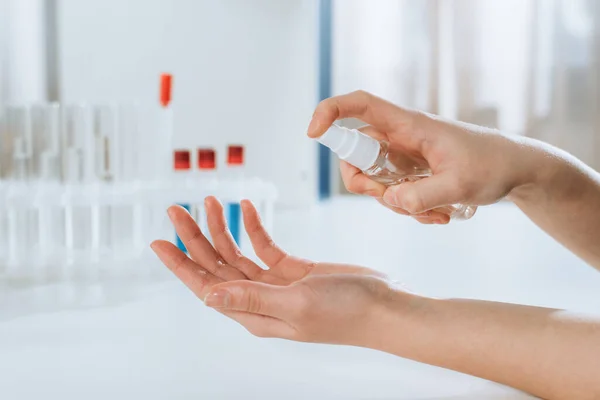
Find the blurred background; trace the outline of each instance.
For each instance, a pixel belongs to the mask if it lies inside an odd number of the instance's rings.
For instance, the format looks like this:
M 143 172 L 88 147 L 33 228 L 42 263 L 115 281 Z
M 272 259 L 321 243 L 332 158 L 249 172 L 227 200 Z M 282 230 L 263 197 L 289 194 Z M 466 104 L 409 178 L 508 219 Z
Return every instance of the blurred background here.
M 275 182 L 282 192 L 281 205 L 304 206 L 314 203 L 319 185 L 321 198 L 341 191 L 336 168 L 326 153 L 318 158 L 316 146 L 304 139 L 304 132 L 318 99 L 363 88 L 398 104 L 545 140 L 569 151 L 596 168 L 600 167 L 598 52 L 599 6 L 594 0 L 379 0 L 373 3 L 360 0 L 227 1 L 93 0 L 1 0 L 0 53 L 0 103 L 47 100 L 68 102 L 87 101 L 154 101 L 156 73 L 167 70 L 175 75 L 175 145 L 223 144 L 238 141 L 248 145 L 248 169 Z
M 371 200 L 348 195 L 341 184 L 336 157 L 304 136 L 313 111 L 319 100 L 361 88 L 398 104 L 543 140 L 568 150 L 598 170 L 600 164 L 600 2 L 591 0 L 0 0 L 0 105 L 46 102 L 158 102 L 158 77 L 163 71 L 174 74 L 174 148 L 216 147 L 219 151 L 234 142 L 246 147 L 246 172 L 273 183 L 279 192 L 274 218 L 274 239 L 291 253 L 308 258 L 366 265 L 386 272 L 420 292 L 436 296 L 468 297 L 598 312 L 600 276 L 537 228 L 512 205 L 503 203 L 481 209 L 471 221 L 440 227 L 421 226 L 410 219 L 394 216 Z M 250 392 L 266 398 L 503 398 L 523 398 L 489 383 L 407 361 L 365 351 L 257 340 L 230 321 L 205 309 L 179 283 L 171 281 L 151 296 L 130 296 L 95 307 L 54 307 L 52 313 L 0 316 L 0 385 L 15 398 L 103 398 L 117 391 L 152 398 L 237 398 Z M 18 310 L 26 299 L 0 296 L 0 311 Z M 70 304 L 78 289 L 74 285 L 63 299 Z M 265 370 L 272 380 L 265 384 Z

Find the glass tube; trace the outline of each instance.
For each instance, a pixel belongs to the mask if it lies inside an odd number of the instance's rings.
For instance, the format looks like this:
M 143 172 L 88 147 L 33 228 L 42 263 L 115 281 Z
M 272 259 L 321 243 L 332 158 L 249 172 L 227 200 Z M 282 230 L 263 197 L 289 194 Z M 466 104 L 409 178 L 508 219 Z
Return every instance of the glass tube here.
M 31 255 L 37 246 L 37 216 L 34 211 L 28 183 L 32 177 L 32 149 L 31 110 L 27 107 L 10 107 L 6 109 L 7 149 L 7 154 L 11 160 L 7 177 L 11 185 L 9 194 L 10 200 L 6 207 L 7 213 L 6 217 L 8 242 L 8 264 L 12 267 L 9 273 L 14 276 L 23 277 L 27 272 L 26 267 L 30 266 Z
M 140 136 L 139 121 L 140 109 L 136 104 L 130 105 L 120 105 L 118 112 L 118 148 L 116 149 L 118 161 L 116 175 L 117 186 L 122 193 L 123 201 L 121 205 L 115 207 L 113 218 L 113 236 L 116 241 L 114 249 L 120 257 L 129 258 L 138 255 L 144 245 L 143 240 L 143 197 L 138 194 L 141 189 L 140 181 L 140 151 L 139 144 L 144 142 Z
M 85 186 L 91 184 L 94 170 L 93 165 L 93 122 L 91 110 L 88 106 L 67 106 L 63 112 L 62 169 L 62 176 L 67 189 L 67 200 L 65 206 L 65 242 L 69 265 L 88 258 L 92 247 L 92 214 L 90 205 L 83 201 Z M 81 271 L 64 271 L 70 275 Z
M 32 160 L 31 125 L 31 116 L 29 107 L 9 107 L 6 114 L 8 135 L 7 151 L 9 156 L 12 161 L 9 167 L 9 179 L 15 182 L 27 182 L 31 175 Z
M 39 249 L 38 255 L 40 260 L 48 265 L 58 263 L 65 250 L 65 239 L 64 214 L 57 197 L 60 196 L 61 164 L 60 138 L 61 110 L 59 104 L 47 104 L 45 105 L 37 105 L 32 108 L 33 154 L 33 169 L 37 184 L 37 190 L 41 191 L 41 197 L 49 198 L 49 202 L 38 205 L 38 218 L 39 225 L 38 229 Z
M 94 184 L 98 197 L 92 199 L 92 229 L 94 237 L 94 251 L 96 261 L 105 260 L 112 255 L 112 246 L 115 241 L 114 218 L 114 207 L 107 202 L 107 192 L 114 189 L 118 160 L 117 153 L 118 145 L 117 141 L 118 119 L 118 111 L 115 105 L 102 105 L 94 107 L 94 137 L 95 141 L 94 158 L 96 180 Z M 112 265 L 104 262 L 100 267 L 105 275 Z
M 6 167 L 5 161 L 8 157 L 8 153 L 6 149 L 8 145 L 8 135 L 6 109 L 0 106 L 0 275 L 4 273 L 6 269 L 6 265 L 5 264 L 8 257 L 8 239 L 6 222 L 7 214 L 6 200 L 7 194 L 7 186 L 5 172 L 7 168 Z

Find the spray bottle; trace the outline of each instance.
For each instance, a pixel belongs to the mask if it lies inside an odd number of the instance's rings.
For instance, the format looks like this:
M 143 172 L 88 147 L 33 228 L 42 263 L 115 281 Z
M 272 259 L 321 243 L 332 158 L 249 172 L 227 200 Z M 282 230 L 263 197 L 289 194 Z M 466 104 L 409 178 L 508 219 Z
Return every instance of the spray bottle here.
M 358 168 L 373 180 L 387 186 L 396 185 L 417 180 L 431 176 L 432 172 L 427 163 L 414 158 L 408 155 L 395 151 L 391 151 L 388 143 L 384 141 L 379 141 L 356 130 L 334 125 L 317 140 L 337 154 L 339 158 Z M 475 206 L 456 204 L 442 207 L 440 211 L 447 213 L 453 220 L 466 220 L 472 217 L 476 210 Z

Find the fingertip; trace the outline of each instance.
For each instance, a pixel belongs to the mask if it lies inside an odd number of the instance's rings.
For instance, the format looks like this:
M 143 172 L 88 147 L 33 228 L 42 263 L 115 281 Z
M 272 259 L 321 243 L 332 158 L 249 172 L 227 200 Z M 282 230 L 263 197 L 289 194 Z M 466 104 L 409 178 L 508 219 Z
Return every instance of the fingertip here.
M 439 213 L 439 216 L 436 217 L 436 223 L 440 225 L 447 225 L 450 221 L 451 219 L 449 215 L 443 213 Z
M 317 138 L 323 135 L 328 128 L 336 121 L 336 102 L 335 98 L 329 98 L 321 101 L 317 106 L 307 130 L 307 135 L 311 138 Z
M 221 207 L 222 209 L 222 203 L 214 196 L 208 196 L 207 198 L 206 196 L 204 203 L 207 210 L 212 211 L 218 211 Z
M 242 208 L 242 211 L 246 212 L 250 212 L 256 210 L 256 208 L 252 202 L 253 201 L 251 201 L 247 199 L 243 199 L 240 203 Z
M 183 207 L 179 205 L 173 205 L 169 207 L 168 206 L 167 213 L 169 218 L 173 221 L 182 213 L 189 214 L 188 210 Z
M 317 138 L 323 134 L 324 133 L 319 131 L 320 123 L 316 115 L 314 115 L 309 124 L 307 131 L 307 136 L 312 139 L 316 139 Z
M 176 212 L 175 206 L 171 206 L 167 208 L 167 214 L 169 218 L 169 219 L 173 220 Z
M 160 244 L 158 240 L 156 240 L 150 243 L 150 247 L 155 253 L 160 248 Z
M 173 255 L 175 253 L 180 250 L 174 245 L 171 242 L 163 240 L 154 240 L 150 245 L 151 250 L 162 260 Z
M 249 221 L 258 220 L 260 221 L 260 216 L 258 211 L 256 207 L 252 202 L 248 200 L 244 200 L 241 205 L 242 209 L 242 213 L 245 225 L 247 221 L 247 218 L 249 218 Z
M 393 186 L 386 189 L 382 198 L 382 199 L 387 205 L 398 208 L 402 208 L 401 203 L 400 205 L 397 198 L 397 194 L 394 187 Z
M 216 197 L 212 196 L 207 196 L 204 200 L 204 205 L 207 207 L 211 206 L 215 201 L 217 201 Z
M 423 217 L 411 216 L 411 218 L 412 218 L 421 224 L 427 225 L 431 225 L 437 222 L 434 221 L 434 220 L 429 217 Z
M 231 296 L 229 292 L 221 289 L 217 290 L 213 288 L 208 293 L 203 300 L 206 306 L 213 308 L 227 308 L 230 306 L 230 302 Z

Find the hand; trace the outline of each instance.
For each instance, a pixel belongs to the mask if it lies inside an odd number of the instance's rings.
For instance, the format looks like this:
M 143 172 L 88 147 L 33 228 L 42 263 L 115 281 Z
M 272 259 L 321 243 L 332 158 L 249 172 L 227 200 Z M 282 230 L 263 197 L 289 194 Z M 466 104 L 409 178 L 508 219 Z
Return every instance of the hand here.
M 499 201 L 517 186 L 528 182 L 528 175 L 535 167 L 530 157 L 521 157 L 518 139 L 505 136 L 494 130 L 463 123 L 447 121 L 439 117 L 401 108 L 365 92 L 359 91 L 323 100 L 317 107 L 308 130 L 308 135 L 313 138 L 319 137 L 338 119 L 355 117 L 371 125 L 360 130 L 379 140 L 384 140 L 390 143 L 391 150 L 396 149 L 425 159 L 433 172 L 433 176 L 414 182 L 409 182 L 388 188 L 370 179 L 359 170 L 345 162 L 341 162 L 342 178 L 346 187 L 350 192 L 372 196 L 385 206 L 398 213 L 413 216 L 422 223 L 449 223 L 449 215 L 435 209 L 454 204 L 485 205 Z
M 152 247 L 161 260 L 206 304 L 238 322 L 256 336 L 282 338 L 300 341 L 351 345 L 370 348 L 506 384 L 544 398 L 597 398 L 600 393 L 599 365 L 600 355 L 600 320 L 560 310 L 473 300 L 427 299 L 398 289 L 381 274 L 370 269 L 349 265 L 316 263 L 290 256 L 274 244 L 262 225 L 255 208 L 247 201 L 242 202 L 245 226 L 257 254 L 270 269 L 263 269 L 241 254 L 227 229 L 222 206 L 215 198 L 207 198 L 206 203 L 209 227 L 215 246 L 210 245 L 188 213 L 181 207 L 170 207 L 169 214 L 177 231 L 190 253 L 191 259 L 169 242 L 155 241 Z
M 213 196 L 205 200 L 209 230 L 214 243 L 214 248 L 209 242 L 186 210 L 178 206 L 169 207 L 168 213 L 179 236 L 188 250 L 191 259 L 170 242 L 157 241 L 152 244 L 152 248 L 164 264 L 205 303 L 238 322 L 255 335 L 262 337 L 276 337 L 300 341 L 343 344 L 369 347 L 371 343 L 376 341 L 375 334 L 387 309 L 394 303 L 406 301 L 415 297 L 394 287 L 383 274 L 367 268 L 340 264 L 318 263 L 291 256 L 276 245 L 266 231 L 254 206 L 247 199 L 241 203 L 245 228 L 257 255 L 269 269 L 263 269 L 241 254 L 227 227 L 222 205 Z

